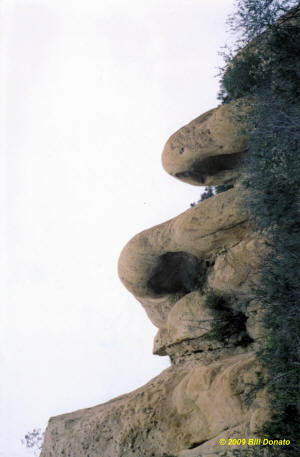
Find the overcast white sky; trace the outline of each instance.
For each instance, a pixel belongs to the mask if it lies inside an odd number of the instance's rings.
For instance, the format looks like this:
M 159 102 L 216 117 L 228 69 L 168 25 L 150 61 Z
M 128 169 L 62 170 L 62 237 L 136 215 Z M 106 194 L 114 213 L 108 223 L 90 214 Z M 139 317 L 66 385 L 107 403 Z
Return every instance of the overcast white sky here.
M 189 207 L 190 203 L 198 199 L 201 189 L 181 183 L 168 176 L 161 167 L 160 156 L 165 142 L 175 130 L 217 104 L 217 67 L 221 62 L 218 52 L 228 39 L 225 33 L 225 20 L 234 0 L 0 0 L 0 103 L 1 161 L 0 165 L 1 231 L 1 368 L 0 457 L 24 457 L 30 455 L 19 443 L 23 435 L 35 427 L 45 427 L 50 416 L 98 404 L 140 386 L 169 365 L 168 359 L 152 355 L 152 342 L 156 331 L 140 305 L 119 282 L 116 269 L 119 254 L 127 241 L 138 232 L 175 216 Z

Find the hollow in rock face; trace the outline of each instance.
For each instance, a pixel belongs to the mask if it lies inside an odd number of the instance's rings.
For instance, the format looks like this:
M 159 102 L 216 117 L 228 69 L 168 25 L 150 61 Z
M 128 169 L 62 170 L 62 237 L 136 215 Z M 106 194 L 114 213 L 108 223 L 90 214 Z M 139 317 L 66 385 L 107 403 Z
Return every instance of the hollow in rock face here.
M 210 177 L 214 177 L 216 181 L 220 175 L 221 181 L 226 183 L 226 177 L 224 177 L 227 172 L 234 170 L 238 168 L 241 162 L 242 153 L 235 153 L 230 155 L 226 154 L 209 157 L 206 158 L 193 165 L 191 169 L 186 171 L 177 172 L 174 176 L 180 179 L 185 178 L 191 178 L 194 182 L 194 183 L 198 181 L 199 185 L 204 185 L 208 182 Z M 231 182 L 231 174 L 227 181 Z
M 183 293 L 185 294 L 200 287 L 203 283 L 206 275 L 206 267 L 203 261 L 201 261 L 196 257 L 190 254 L 181 251 L 179 252 L 168 252 L 162 255 L 158 258 L 158 262 L 148 282 L 149 289 L 156 294 L 163 295 L 173 293 Z

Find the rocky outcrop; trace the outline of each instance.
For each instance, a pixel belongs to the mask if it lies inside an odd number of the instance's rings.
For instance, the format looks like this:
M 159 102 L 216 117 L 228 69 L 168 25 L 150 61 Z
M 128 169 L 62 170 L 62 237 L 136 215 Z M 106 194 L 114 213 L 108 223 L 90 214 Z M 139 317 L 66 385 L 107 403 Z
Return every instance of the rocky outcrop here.
M 173 134 L 165 145 L 162 156 L 162 164 L 166 171 L 173 176 L 190 184 L 206 186 L 228 184 L 235 182 L 238 176 L 239 164 L 242 153 L 247 149 L 247 139 L 245 135 L 241 134 L 241 123 L 237 121 L 243 111 L 247 110 L 248 103 L 244 104 L 240 101 L 236 101 L 211 110 L 203 114 Z
M 266 391 L 252 391 L 258 374 L 265 376 L 255 357 L 255 349 L 259 346 L 262 335 L 257 304 L 247 299 L 250 281 L 255 281 L 260 252 L 265 248 L 253 225 L 241 211 L 239 203 L 239 188 L 238 181 L 240 156 L 247 150 L 247 140 L 231 117 L 238 104 L 231 104 L 209 111 L 175 133 L 168 141 L 163 153 L 163 164 L 167 171 L 178 178 L 193 184 L 235 184 L 233 188 L 204 201 L 172 219 L 137 235 L 124 247 L 119 260 L 119 276 L 124 284 L 143 306 L 149 318 L 158 329 L 154 344 L 154 354 L 170 356 L 172 366 L 140 389 L 101 405 L 50 419 L 41 457 L 190 457 L 232 455 L 231 447 L 220 445 L 220 438 L 252 438 L 268 415 Z
M 249 271 L 248 258 L 244 259 L 246 264 L 242 269 L 232 260 L 229 273 L 229 250 L 231 254 L 231 261 L 235 254 L 231 249 L 245 251 L 246 247 L 253 235 L 249 222 L 241 213 L 238 206 L 237 189 L 232 189 L 193 207 L 177 217 L 141 233 L 132 239 L 125 247 L 121 254 L 119 261 L 119 277 L 131 293 L 141 302 L 153 324 L 159 327 L 164 324 L 171 309 L 180 298 L 196 288 L 202 287 L 207 279 L 212 287 L 215 281 L 222 290 L 233 291 L 240 287 L 247 278 Z M 223 262 L 216 262 L 221 253 Z
M 257 426 L 264 418 L 264 400 L 262 396 L 250 402 L 245 401 L 249 384 L 254 381 L 257 364 L 252 353 L 248 353 L 231 357 L 206 365 L 198 361 L 190 361 L 178 366 L 172 366 L 143 387 L 127 395 L 122 396 L 102 405 L 50 419 L 46 435 L 42 456 L 52 457 L 65 456 L 113 457 L 190 456 L 212 455 L 206 453 L 213 449 L 222 449 L 218 442 L 220 438 L 231 438 L 242 435 L 246 437 L 253 435 Z

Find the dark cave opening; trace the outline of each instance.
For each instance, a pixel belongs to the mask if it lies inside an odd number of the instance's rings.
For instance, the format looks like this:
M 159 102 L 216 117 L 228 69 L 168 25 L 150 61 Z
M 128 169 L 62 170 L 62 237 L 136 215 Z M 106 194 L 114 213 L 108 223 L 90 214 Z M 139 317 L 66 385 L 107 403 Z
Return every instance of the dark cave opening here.
M 239 166 L 241 159 L 243 153 L 235 153 L 231 154 L 222 154 L 206 158 L 200 161 L 193 166 L 190 170 L 176 173 L 175 177 L 182 178 L 191 178 L 198 181 L 199 183 L 204 184 L 207 177 L 217 174 L 221 172 L 235 169 Z
M 201 287 L 204 283 L 206 279 L 208 266 L 206 262 L 192 255 L 182 251 L 177 252 L 168 252 L 160 256 L 156 265 L 147 284 L 151 292 L 159 295 L 177 293 L 186 294 Z

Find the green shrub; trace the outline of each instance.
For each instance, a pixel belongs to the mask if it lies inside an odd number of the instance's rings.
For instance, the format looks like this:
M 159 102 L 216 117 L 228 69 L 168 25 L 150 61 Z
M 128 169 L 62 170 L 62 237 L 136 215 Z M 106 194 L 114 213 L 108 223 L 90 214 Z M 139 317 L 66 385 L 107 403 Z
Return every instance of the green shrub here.
M 284 2 L 284 0 L 237 0 L 239 8 L 235 15 L 231 17 L 229 22 L 234 30 L 243 24 L 242 37 L 235 49 L 235 54 L 230 50 L 224 51 L 225 64 L 221 71 L 221 87 L 218 98 L 224 103 L 245 96 L 253 96 L 259 91 L 271 89 L 273 94 L 282 99 L 292 101 L 300 98 L 300 12 L 299 3 L 295 1 Z M 293 23 L 283 20 L 276 24 L 276 19 L 288 9 L 288 2 L 290 6 L 297 5 L 290 13 L 295 19 Z M 270 27 L 266 33 L 259 35 L 266 27 Z M 249 37 L 255 38 L 249 45 Z
M 228 102 L 235 99 L 253 94 L 257 89 L 257 88 L 267 84 L 267 76 L 263 70 L 263 61 L 262 56 L 257 53 L 253 53 L 250 48 L 242 53 L 242 55 L 237 58 L 232 59 L 225 72 L 222 81 L 221 91 L 219 94 L 218 98 L 224 101 Z
M 204 193 L 202 193 L 200 198 L 199 202 L 201 202 L 215 195 L 214 190 L 214 188 L 209 186 L 206 186 L 205 189 Z
M 209 291 L 206 295 L 205 305 L 212 311 L 213 317 L 211 326 L 211 330 L 207 336 L 208 339 L 216 340 L 226 344 L 232 343 L 234 337 L 234 344 L 245 346 L 249 344 L 252 340 L 246 333 L 246 322 L 247 318 L 243 312 L 234 310 L 227 297 L 216 294 L 212 291 Z
M 201 199 L 196 202 L 192 203 L 191 204 L 192 207 L 201 202 L 212 197 L 217 194 L 220 193 L 224 192 L 234 187 L 232 186 L 234 185 L 222 185 L 218 186 L 206 186 L 204 191 L 205 192 L 201 194 L 200 198 Z
M 233 185 L 218 185 L 220 186 L 215 186 L 215 193 L 218 194 L 226 191 L 234 187 Z
M 300 85 L 300 11 L 299 2 L 276 0 L 238 0 L 239 10 L 231 19 L 231 24 L 241 31 L 242 37 L 249 40 L 269 26 L 268 33 L 256 38 L 257 54 L 252 59 L 250 46 L 240 61 L 236 58 L 227 64 L 221 84 L 224 102 L 249 94 L 255 97 L 255 105 L 244 120 L 249 136 L 249 148 L 243 162 L 243 167 L 241 203 L 243 209 L 255 222 L 257 227 L 267 238 L 271 252 L 261 262 L 259 283 L 253 289 L 251 298 L 259 302 L 264 312 L 263 324 L 265 328 L 266 337 L 264 346 L 258 354 L 268 374 L 267 382 L 274 416 L 263 427 L 262 434 L 272 439 L 289 439 L 292 445 L 285 449 L 267 449 L 270 456 L 276 455 L 296 457 L 300 455 L 300 261 Z M 286 21 L 284 16 L 279 24 L 275 24 L 276 19 L 293 5 L 299 5 L 290 12 L 298 22 Z

